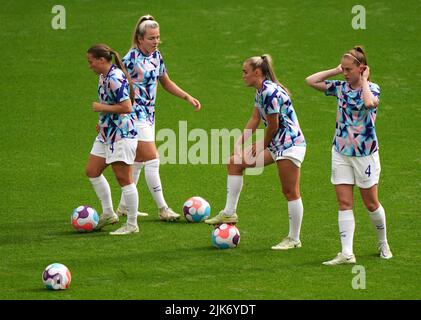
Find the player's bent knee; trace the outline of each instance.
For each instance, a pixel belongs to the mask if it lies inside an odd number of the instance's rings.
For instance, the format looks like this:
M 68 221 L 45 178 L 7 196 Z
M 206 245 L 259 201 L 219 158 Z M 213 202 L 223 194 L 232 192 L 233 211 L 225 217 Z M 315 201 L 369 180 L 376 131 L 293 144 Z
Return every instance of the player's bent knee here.
M 93 168 L 88 167 L 85 169 L 85 173 L 88 178 L 96 178 L 100 176 L 101 174 L 102 173 L 97 170 Z
M 369 212 L 373 212 L 377 210 L 380 207 L 380 203 L 378 203 L 372 202 L 374 203 L 365 204 L 366 207 Z
M 228 165 L 227 163 L 227 167 L 229 174 L 240 174 L 245 170 L 245 166 L 241 164 L 239 164 L 229 163 Z
M 298 190 L 286 188 L 283 188 L 282 191 L 287 201 L 292 201 L 296 200 L 300 198 L 300 192 Z
M 123 186 L 121 187 L 131 184 L 133 182 L 130 176 L 116 175 L 116 178 L 120 186 Z

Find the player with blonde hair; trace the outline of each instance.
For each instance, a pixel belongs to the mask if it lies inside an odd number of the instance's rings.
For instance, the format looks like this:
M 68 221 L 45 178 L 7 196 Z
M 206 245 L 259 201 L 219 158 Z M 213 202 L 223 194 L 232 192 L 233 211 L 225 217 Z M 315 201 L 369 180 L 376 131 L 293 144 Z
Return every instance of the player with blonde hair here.
M 158 48 L 160 41 L 160 30 L 158 22 L 151 15 L 147 15 L 141 17 L 136 24 L 132 40 L 132 47 L 123 59 L 125 65 L 133 81 L 135 94 L 134 109 L 132 116 L 134 118 L 136 127 L 138 131 L 138 143 L 135 162 L 133 166 L 133 179 L 137 185 L 142 167 L 145 171 L 145 177 L 149 190 L 153 197 L 159 210 L 158 209 L 159 219 L 166 221 L 173 221 L 179 219 L 180 215 L 169 208 L 164 198 L 162 186 L 159 173 L 159 166 L 160 164 L 157 149 L 155 143 L 155 115 L 157 86 L 158 81 L 166 91 L 184 100 L 194 107 L 195 111 L 199 111 L 201 106 L 200 102 L 179 87 L 170 78 L 166 69 L 163 58 Z M 123 196 L 116 212 L 121 215 L 126 213 L 126 206 Z
M 243 184 L 243 173 L 246 168 L 265 166 L 276 163 L 284 197 L 288 202 L 289 226 L 289 235 L 276 245 L 272 246 L 272 250 L 285 250 L 301 247 L 300 234 L 303 215 L 303 205 L 300 192 L 300 168 L 306 152 L 306 143 L 288 91 L 278 80 L 273 69 L 271 55 L 265 55 L 248 58 L 243 64 L 243 79 L 246 85 L 256 89 L 254 104 L 252 115 L 245 128 L 244 133 L 240 136 L 235 145 L 235 152 L 231 157 L 228 166 L 227 189 L 227 196 L 225 208 L 218 215 L 204 222 L 213 225 L 221 223 L 235 223 L 239 220 L 236 211 Z M 264 140 L 256 142 L 243 150 L 243 145 L 258 127 L 262 119 L 266 128 Z

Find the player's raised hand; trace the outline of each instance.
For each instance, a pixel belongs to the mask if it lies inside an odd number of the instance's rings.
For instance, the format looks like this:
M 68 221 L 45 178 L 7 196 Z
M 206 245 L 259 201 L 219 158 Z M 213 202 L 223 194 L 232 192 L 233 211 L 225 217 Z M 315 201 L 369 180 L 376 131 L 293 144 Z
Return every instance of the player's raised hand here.
M 343 70 L 341 64 L 339 64 L 336 68 L 337 74 L 339 74 L 343 73 Z
M 369 67 L 367 66 L 365 66 L 365 68 L 361 75 L 362 79 L 367 80 L 368 80 L 370 71 L 369 72 Z

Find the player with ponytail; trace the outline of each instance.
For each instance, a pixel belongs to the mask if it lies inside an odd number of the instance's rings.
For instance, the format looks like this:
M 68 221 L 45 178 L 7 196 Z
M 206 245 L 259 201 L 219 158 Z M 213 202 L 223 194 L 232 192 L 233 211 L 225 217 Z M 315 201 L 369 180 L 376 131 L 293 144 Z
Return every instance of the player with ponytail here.
M 140 176 L 141 168 L 145 168 L 145 177 L 149 190 L 153 197 L 158 208 L 159 218 L 164 221 L 173 221 L 179 219 L 180 215 L 169 208 L 164 198 L 162 186 L 159 173 L 159 158 L 155 142 L 155 116 L 157 85 L 159 81 L 163 88 L 171 94 L 184 100 L 194 107 L 195 111 L 199 111 L 201 107 L 200 102 L 189 94 L 181 89 L 170 79 L 165 66 L 163 58 L 158 48 L 160 41 L 160 31 L 158 22 L 151 15 L 141 16 L 136 25 L 132 39 L 132 47 L 123 59 L 123 61 L 134 83 L 135 100 L 133 105 L 134 109 L 132 114 L 138 133 L 138 144 L 135 162 L 133 168 L 133 178 L 136 184 Z M 117 210 L 118 215 L 126 214 L 127 210 L 123 196 Z M 138 215 L 148 215 L 143 212 Z
M 353 210 L 353 186 L 358 185 L 363 202 L 376 229 L 379 242 L 380 258 L 389 259 L 393 257 L 386 236 L 386 222 L 385 211 L 378 199 L 378 186 L 381 170 L 379 156 L 379 147 L 375 127 L 375 123 L 380 96 L 380 88 L 377 84 L 370 81 L 370 72 L 365 51 L 361 46 L 356 46 L 344 54 L 338 67 L 316 73 L 306 78 L 307 84 L 329 96 L 336 96 L 337 104 L 336 129 L 333 141 L 332 154 L 332 168 L 331 181 L 335 188 L 339 208 L 338 217 L 339 230 L 342 247 L 342 251 L 332 260 L 324 262 L 325 265 L 349 264 L 356 263 L 356 259 L 353 251 L 353 240 L 355 225 Z M 346 81 L 336 80 L 326 80 L 342 73 Z
M 98 94 L 99 101 L 92 104 L 93 112 L 99 112 L 98 133 L 89 156 L 86 168 L 86 173 L 101 203 L 103 212 L 98 223 L 97 230 L 107 225 L 117 223 L 119 219 L 113 208 L 110 186 L 103 173 L 107 166 L 111 165 L 122 191 L 128 210 L 127 223 L 110 234 L 115 235 L 124 235 L 139 232 L 137 221 L 138 197 L 137 188 L 133 181 L 131 168 L 135 158 L 137 143 L 137 130 L 131 117 L 133 93 L 131 81 L 117 52 L 104 44 L 97 44 L 87 50 L 87 59 L 91 69 L 99 75 Z
M 255 88 L 256 92 L 252 115 L 246 126 L 244 131 L 235 144 L 234 153 L 230 158 L 228 166 L 227 189 L 227 196 L 225 208 L 217 215 L 205 222 L 213 225 L 221 223 L 235 223 L 239 220 L 236 211 L 239 198 L 243 184 L 243 173 L 246 168 L 265 166 L 276 163 L 284 197 L 288 200 L 289 235 L 276 245 L 272 246 L 272 250 L 286 250 L 301 247 L 300 234 L 303 212 L 303 205 L 300 192 L 300 168 L 306 152 L 306 143 L 294 108 L 288 90 L 278 81 L 273 68 L 271 55 L 266 55 L 252 57 L 243 62 L 243 79 L 247 87 Z M 260 124 L 261 119 L 266 127 L 264 140 L 256 142 L 243 150 L 243 146 Z

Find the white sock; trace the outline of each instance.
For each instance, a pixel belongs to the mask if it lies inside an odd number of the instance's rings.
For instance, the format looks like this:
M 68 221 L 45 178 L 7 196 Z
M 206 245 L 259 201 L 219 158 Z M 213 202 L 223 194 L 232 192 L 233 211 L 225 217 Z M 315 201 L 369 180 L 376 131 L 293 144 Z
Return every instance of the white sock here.
M 303 215 L 303 208 L 302 199 L 300 198 L 292 201 L 288 201 L 289 226 L 289 232 L 288 237 L 293 239 L 294 241 L 298 241 L 299 239 L 301 226 Z
M 135 185 L 137 185 L 141 171 L 141 170 L 144 166 L 144 162 L 134 162 L 134 163 L 132 166 L 132 174 Z M 126 206 L 126 204 L 123 195 L 121 195 L 121 197 L 119 207 L 121 207 L 125 208 Z
M 233 175 L 228 175 L 227 178 L 227 195 L 226 204 L 224 210 L 224 212 L 228 214 L 226 215 L 231 215 L 235 213 L 236 211 L 239 199 L 243 184 L 243 176 Z
M 339 230 L 342 247 L 342 253 L 348 256 L 353 254 L 353 239 L 355 227 L 355 222 L 353 212 L 353 210 L 338 211 L 338 218 Z
M 109 184 L 105 177 L 101 174 L 99 177 L 93 178 L 89 178 L 90 181 L 100 201 L 102 206 L 102 210 L 103 214 L 110 215 L 114 213 L 112 202 L 111 192 Z
M 373 225 L 376 229 L 378 237 L 379 243 L 387 243 L 386 228 L 386 220 L 385 213 L 384 209 L 380 203 L 380 207 L 373 212 L 369 212 L 369 215 L 371 219 Z
M 121 187 L 122 193 L 122 197 L 124 197 L 127 209 L 127 222 L 128 224 L 133 226 L 137 226 L 137 221 L 138 201 L 139 203 L 138 196 L 138 192 L 135 184 L 133 182 L 132 184 Z
M 167 207 L 167 204 L 164 198 L 162 188 L 159 172 L 159 165 L 160 163 L 158 158 L 153 160 L 147 161 L 145 163 L 145 176 L 146 180 L 149 190 L 153 197 L 159 209 L 163 207 Z

